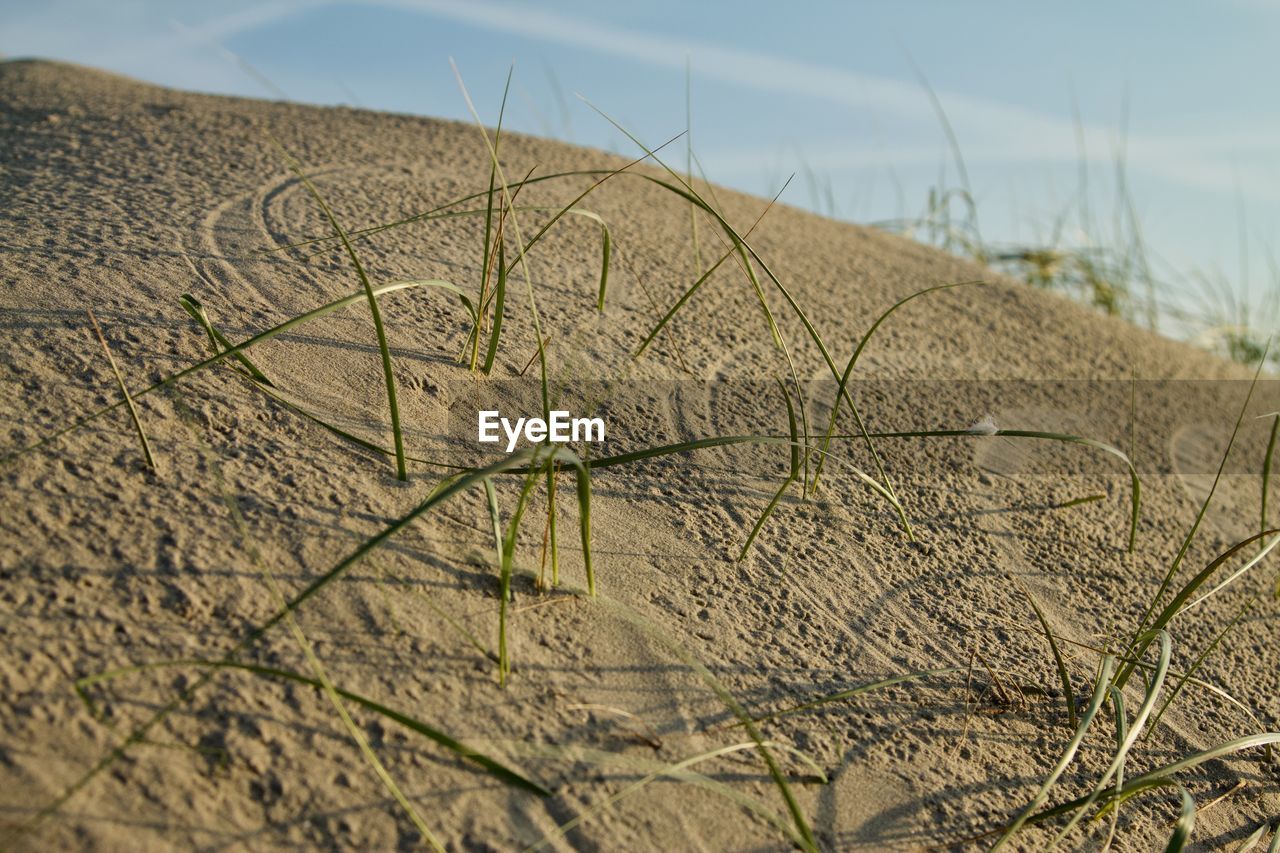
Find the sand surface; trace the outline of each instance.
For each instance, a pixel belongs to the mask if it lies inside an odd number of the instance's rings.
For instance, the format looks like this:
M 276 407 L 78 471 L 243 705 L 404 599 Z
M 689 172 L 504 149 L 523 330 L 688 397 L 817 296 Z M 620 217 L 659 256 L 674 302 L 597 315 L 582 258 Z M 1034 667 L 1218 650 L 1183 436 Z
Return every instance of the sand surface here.
M 485 494 L 475 487 L 426 514 L 297 610 L 297 622 L 334 684 L 427 722 L 518 767 L 553 793 L 546 799 L 506 786 L 411 731 L 353 707 L 371 748 L 449 849 L 521 849 L 585 812 L 587 817 L 552 849 L 785 849 L 786 807 L 755 750 L 708 759 L 605 803 L 650 773 L 747 739 L 693 660 L 757 716 L 824 693 L 919 669 L 962 668 L 762 725 L 768 741 L 801 751 L 830 777 L 826 784 L 781 745 L 775 749 L 822 846 L 848 850 L 945 848 L 997 827 L 1027 802 L 1071 735 L 1050 653 L 1016 577 L 1064 639 L 1097 644 L 1130 632 L 1160 582 L 1208 487 L 1246 385 L 1170 383 L 1174 396 L 1133 436 L 1114 419 L 1082 417 L 1043 380 L 1091 380 L 1112 391 L 1134 380 L 1248 380 L 1248 371 L 909 241 L 776 205 L 750 238 L 843 364 L 873 320 L 898 299 L 931 285 L 984 278 L 991 284 L 922 296 L 887 320 L 858 363 L 864 413 L 872 430 L 963 428 L 989 414 L 1000 427 L 1077 432 L 1133 450 L 1145 488 L 1135 553 L 1124 550 L 1129 478 L 1106 454 L 989 437 L 883 441 L 880 449 L 920 542 L 908 544 L 890 508 L 834 462 L 813 500 L 789 491 L 743 562 L 736 554 L 786 470 L 786 448 L 711 450 L 600 471 L 593 478 L 592 530 L 598 597 L 586 597 L 571 476 L 559 480 L 560 589 L 537 590 L 547 503 L 538 491 L 522 528 L 510 628 L 512 679 L 499 688 L 494 664 L 455 627 L 496 649 L 498 596 Z M 92 688 L 99 718 L 77 696 L 74 679 L 133 664 L 221 656 L 277 609 L 264 571 L 295 593 L 426 497 L 443 473 L 421 463 L 399 484 L 389 460 L 338 438 L 222 366 L 138 400 L 160 469 L 146 469 L 129 418 L 120 410 L 1 466 L 0 785 L 5 846 L 23 849 L 413 848 L 424 841 L 376 776 L 322 692 L 231 670 L 202 683 L 196 666 L 154 669 Z M 20 61 L 1 64 L 0 441 L 8 454 L 119 398 L 85 309 L 94 310 L 130 388 L 138 390 L 208 356 L 207 339 L 177 301 L 190 292 L 235 342 L 361 287 L 339 249 L 264 251 L 328 232 L 319 210 L 267 139 L 271 133 L 300 161 L 349 229 L 401 218 L 487 187 L 489 159 L 476 126 L 421 118 L 179 93 L 67 64 Z M 696 275 L 688 204 L 640 178 L 619 175 L 581 203 L 609 223 L 615 248 L 606 307 L 596 312 L 601 236 L 592 220 L 566 219 L 529 256 L 554 381 L 617 380 L 619 430 L 600 454 L 744 428 L 785 434 L 788 425 L 773 380 L 787 375 L 749 283 L 728 262 L 639 360 L 630 353 Z M 535 352 L 524 283 L 513 278 L 508 319 L 492 379 L 457 365 L 469 322 L 456 301 L 420 290 L 382 299 L 411 454 L 437 460 L 454 453 L 470 394 L 504 391 Z M 1252 712 L 1192 686 L 1128 760 L 1129 776 L 1224 740 L 1276 728 L 1280 708 L 1275 606 L 1266 594 L 1198 673 Z M 391 445 L 379 359 L 367 307 L 361 303 L 252 349 L 281 396 L 371 442 Z M 374 283 L 437 277 L 478 290 L 484 224 L 470 217 L 389 230 L 357 244 Z M 1198 819 L 1195 840 L 1209 849 L 1232 845 L 1280 810 L 1274 767 L 1255 750 L 1184 776 L 1200 804 L 1232 792 Z M 1188 555 L 1183 579 L 1257 526 L 1259 446 L 1255 428 Z M 1246 601 L 1275 582 L 1263 567 L 1173 625 L 1174 669 L 1184 669 Z M 625 159 L 513 133 L 502 140 L 507 175 L 620 167 Z M 1126 804 L 1118 827 L 1120 849 L 1162 849 L 1176 811 L 1175 795 L 1158 791 Z M 1106 713 L 1050 801 L 1086 792 L 1115 747 Z M 775 289 L 767 293 L 802 379 L 831 378 L 817 349 Z M 296 639 L 281 624 L 243 654 L 244 661 L 309 673 Z M 526 187 L 520 204 L 564 205 L 591 181 L 580 177 Z M 768 201 L 715 189 L 728 221 L 745 231 Z M 1065 641 L 1077 693 L 1087 696 L 1099 656 Z M 845 463 L 872 470 L 864 445 L 838 441 Z M 1076 832 L 1069 847 L 1096 848 L 1106 822 Z M 705 220 L 699 231 L 703 255 L 717 258 L 724 247 Z M 520 481 L 505 477 L 498 498 L 509 517 Z M 1015 846 L 1037 850 L 1048 836 L 1028 829 Z M 138 728 L 177 698 L 170 713 L 139 735 Z M 1106 499 L 1061 509 L 1062 503 L 1094 493 Z

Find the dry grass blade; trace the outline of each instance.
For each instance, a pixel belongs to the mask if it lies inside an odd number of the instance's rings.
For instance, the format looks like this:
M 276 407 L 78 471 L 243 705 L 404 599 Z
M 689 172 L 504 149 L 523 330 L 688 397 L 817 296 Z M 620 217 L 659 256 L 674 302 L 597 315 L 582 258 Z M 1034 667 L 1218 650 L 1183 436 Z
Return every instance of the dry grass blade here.
M 147 465 L 155 471 L 157 468 L 148 439 L 142 425 L 138 411 L 133 399 L 130 395 L 121 372 L 117 364 L 95 316 L 91 309 L 86 309 L 88 315 L 98 339 L 106 356 L 122 396 L 122 400 L 128 411 L 140 443 Z

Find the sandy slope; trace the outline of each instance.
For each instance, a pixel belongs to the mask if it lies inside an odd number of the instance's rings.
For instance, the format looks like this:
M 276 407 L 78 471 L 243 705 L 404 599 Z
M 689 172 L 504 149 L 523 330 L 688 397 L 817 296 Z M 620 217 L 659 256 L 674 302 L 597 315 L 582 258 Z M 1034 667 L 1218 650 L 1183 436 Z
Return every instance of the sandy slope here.
M 458 850 L 525 846 L 656 768 L 742 739 L 724 705 L 668 641 L 708 667 L 753 712 L 909 670 L 969 665 L 975 651 L 1024 695 L 1003 703 L 985 668 L 906 685 L 765 726 L 767 738 L 805 751 L 832 779 L 794 787 L 823 844 L 844 850 L 940 846 L 996 826 L 1027 800 L 1069 736 L 1050 658 L 1012 574 L 1033 590 L 1056 631 L 1082 642 L 1118 635 L 1132 627 L 1188 527 L 1234 413 L 1191 390 L 1136 439 L 1146 499 L 1136 555 L 1122 550 L 1128 481 L 1119 465 L 1083 450 L 1034 454 L 1004 438 L 884 443 L 885 458 L 922 543 L 906 544 L 891 512 L 848 474 L 833 469 L 815 501 L 785 500 L 744 563 L 733 558 L 783 470 L 784 450 L 711 451 L 596 475 L 593 529 L 599 599 L 571 595 L 583 582 L 574 505 L 560 502 L 565 591 L 535 591 L 546 502 L 535 500 L 524 529 L 512 629 L 513 681 L 500 690 L 492 664 L 446 623 L 443 612 L 494 646 L 497 601 L 484 496 L 475 489 L 429 514 L 300 610 L 298 621 L 336 685 L 377 699 L 516 763 L 555 792 L 546 800 L 505 787 L 420 738 L 358 711 L 372 745 L 440 838 Z M 22 447 L 116 396 L 84 309 L 96 311 L 132 388 L 203 358 L 206 341 L 176 301 L 192 292 L 237 340 L 359 287 L 340 253 L 261 250 L 325 232 L 319 213 L 265 138 L 269 131 L 302 160 L 349 228 L 391 220 L 485 188 L 488 162 L 476 128 L 435 120 L 178 93 L 67 65 L 14 61 L 0 65 L 0 178 L 5 183 L 0 271 L 0 415 L 5 449 Z M 344 443 L 220 368 L 141 402 L 161 471 L 145 471 L 129 422 L 120 412 L 0 468 L 0 568 L 3 572 L 0 770 L 4 826 L 19 829 L 199 675 L 192 667 L 132 676 L 95 693 L 109 715 L 96 721 L 76 696 L 73 679 L 131 663 L 220 655 L 275 610 L 262 565 L 295 591 L 429 494 L 439 475 L 421 465 L 400 485 L 386 460 Z M 26 834 L 7 836 L 17 847 L 409 847 L 418 839 L 319 693 L 246 675 L 220 673 Z M 600 238 L 589 221 L 567 221 L 531 257 L 555 377 L 637 379 L 618 406 L 657 441 L 691 440 L 723 425 L 785 431 L 777 396 L 691 380 L 766 380 L 785 375 L 748 284 L 726 264 L 644 359 L 627 355 L 694 276 L 687 205 L 638 178 L 610 181 L 582 205 L 608 220 L 617 246 L 606 312 L 594 312 Z M 1022 386 L 1011 404 L 979 383 L 913 384 L 922 379 L 1241 379 L 1242 369 L 1019 285 L 999 283 L 924 297 L 892 318 L 861 361 L 873 428 L 964 427 L 988 412 L 1004 427 L 1078 429 L 1128 447 L 1129 435 L 1075 417 L 1042 385 Z M 841 365 L 877 313 L 916 289 L 990 274 L 908 241 L 777 206 L 752 241 L 809 313 Z M 369 314 L 359 305 L 253 351 L 285 396 L 374 441 L 390 443 Z M 700 782 L 661 780 L 591 817 L 557 846 L 593 849 L 779 849 L 788 843 L 779 831 Z M 1203 669 L 1262 720 L 1196 689 L 1135 752 L 1128 773 L 1276 723 L 1280 678 L 1268 598 Z M 462 310 L 442 297 L 416 293 L 383 299 L 412 451 L 438 459 L 452 406 L 489 385 L 453 362 L 467 330 Z M 360 245 L 375 281 L 435 277 L 477 287 L 481 223 L 457 220 L 388 231 Z M 1245 786 L 1201 817 L 1195 838 L 1215 848 L 1241 838 L 1278 808 L 1274 769 L 1254 754 L 1187 777 L 1202 804 L 1242 780 Z M 1256 477 L 1232 476 L 1187 564 L 1197 568 L 1256 524 Z M 618 166 L 618 157 L 514 135 L 504 151 L 509 174 Z M 1184 665 L 1271 575 L 1258 574 L 1176 626 L 1175 665 Z M 691 768 L 784 816 L 786 811 L 758 756 L 747 750 Z M 1125 808 L 1120 826 L 1126 849 L 1161 846 L 1175 809 L 1158 793 Z M 512 377 L 534 353 L 523 286 L 517 284 L 495 376 Z M 828 378 L 820 357 L 774 291 L 769 296 L 803 377 Z M 278 627 L 247 658 L 305 671 L 293 638 Z M 528 187 L 521 203 L 566 204 L 586 179 Z M 717 190 L 730 221 L 745 230 L 766 202 Z M 1107 718 L 1085 746 L 1082 767 L 1095 773 L 1105 764 L 1112 724 Z M 1073 651 L 1077 691 L 1086 691 L 1097 656 Z M 231 521 L 224 490 L 244 513 L 250 544 Z M 691 389 L 679 408 L 667 404 L 665 379 Z M 1056 504 L 1099 491 L 1108 499 L 1061 511 Z M 840 453 L 867 468 L 863 447 L 844 441 Z M 1058 799 L 1092 778 L 1070 772 Z M 721 247 L 704 222 L 704 252 Z M 1257 470 L 1256 441 L 1240 469 Z

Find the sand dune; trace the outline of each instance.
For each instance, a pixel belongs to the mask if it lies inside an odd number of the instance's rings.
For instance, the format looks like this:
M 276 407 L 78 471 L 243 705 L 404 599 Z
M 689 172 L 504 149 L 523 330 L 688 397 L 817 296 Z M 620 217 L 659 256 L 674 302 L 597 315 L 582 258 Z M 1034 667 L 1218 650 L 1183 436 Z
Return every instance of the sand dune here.
M 1032 592 L 1067 653 L 1078 698 L 1087 701 L 1099 656 L 1083 647 L 1126 636 L 1143 614 L 1207 491 L 1252 373 L 918 244 L 777 204 L 750 237 L 842 366 L 875 318 L 901 298 L 935 284 L 987 280 L 915 299 L 888 319 L 857 364 L 862 410 L 872 431 L 962 429 L 989 415 L 1000 428 L 1073 432 L 1130 450 L 1144 481 L 1136 550 L 1126 552 L 1130 477 L 1117 459 L 1084 447 L 991 436 L 882 441 L 877 444 L 919 542 L 906 542 L 896 515 L 851 472 L 875 469 L 863 443 L 843 439 L 815 497 L 788 491 L 742 562 L 736 556 L 788 468 L 785 446 L 717 448 L 600 470 L 591 477 L 594 598 L 587 596 L 572 475 L 558 479 L 559 589 L 538 590 L 548 502 L 537 488 L 520 533 L 510 617 L 511 679 L 496 683 L 497 573 L 484 491 L 473 487 L 425 514 L 298 609 L 296 621 L 334 685 L 420 719 L 511 765 L 550 791 L 548 798 L 509 786 L 406 728 L 352 705 L 369 745 L 438 839 L 452 849 L 510 849 L 547 841 L 556 849 L 786 849 L 795 824 L 757 749 L 745 748 L 680 767 L 679 761 L 749 741 L 701 665 L 753 716 L 903 672 L 957 669 L 760 724 L 820 845 L 838 850 L 944 848 L 1001 826 L 1029 801 L 1071 737 L 1054 663 L 1022 587 Z M 400 484 L 392 463 L 299 415 L 300 406 L 366 441 L 390 447 L 385 390 L 368 306 L 360 302 L 253 348 L 252 360 L 275 385 L 270 395 L 224 364 L 138 399 L 159 469 L 146 469 L 130 420 L 120 409 L 0 466 L 0 568 L 3 572 L 0 739 L 6 846 L 25 848 L 416 847 L 424 842 L 318 689 L 238 670 L 160 667 L 92 686 L 97 717 L 76 693 L 75 679 L 147 661 L 218 660 L 278 609 L 267 574 L 293 595 L 427 497 L 445 472 L 418 462 Z M 133 391 L 208 357 L 207 336 L 178 303 L 189 292 L 234 342 L 362 287 L 336 244 L 267 251 L 329 233 L 321 212 L 267 136 L 296 156 L 348 230 L 400 219 L 488 187 L 489 158 L 477 127 L 432 119 L 181 93 L 74 66 L 19 60 L 0 65 L 0 178 L 5 183 L 0 402 L 6 456 L 120 397 L 85 310 L 92 308 Z M 668 306 L 698 277 L 688 203 L 640 176 L 664 174 L 646 163 L 607 181 L 581 203 L 608 223 L 614 250 L 604 311 L 596 311 L 602 244 L 595 220 L 566 217 L 528 257 L 553 383 L 566 394 L 606 379 L 617 430 L 596 455 L 747 429 L 786 434 L 789 425 L 774 381 L 789 375 L 750 285 L 731 258 L 639 359 L 631 355 Z M 457 460 L 477 395 L 519 401 L 515 378 L 537 353 L 524 280 L 513 274 L 494 375 L 483 378 L 456 361 L 471 326 L 451 295 L 408 290 L 382 299 L 410 456 Z M 1127 760 L 1129 777 L 1219 742 L 1278 727 L 1275 607 L 1267 593 L 1197 673 L 1240 703 L 1192 685 Z M 418 223 L 356 241 L 373 283 L 435 278 L 479 290 L 484 220 L 470 217 Z M 1200 803 L 1235 792 L 1199 818 L 1195 838 L 1210 847 L 1229 846 L 1280 810 L 1273 767 L 1255 749 L 1179 776 Z M 1178 577 L 1181 583 L 1257 525 L 1261 427 L 1251 426 Z M 1174 670 L 1183 671 L 1248 600 L 1275 582 L 1266 565 L 1172 624 Z M 505 133 L 501 153 L 508 178 L 623 166 L 623 157 Z M 1160 790 L 1126 803 L 1117 828 L 1124 850 L 1163 846 L 1177 808 Z M 1088 380 L 1121 402 L 1135 377 L 1154 401 L 1131 436 L 1122 418 L 1082 416 L 1067 380 Z M 1106 711 L 1048 802 L 1085 794 L 1115 749 Z M 827 363 L 777 289 L 766 293 L 802 380 L 830 381 Z M 239 653 L 243 662 L 310 673 L 296 638 L 281 624 Z M 562 207 L 594 180 L 584 176 L 525 186 L 517 204 Z M 768 202 L 715 187 L 726 220 L 745 232 Z M 726 242 L 703 216 L 699 232 L 704 262 L 720 257 Z M 499 504 L 509 520 L 522 478 L 499 477 Z M 1073 845 L 1093 849 L 1107 833 L 1105 820 L 1075 831 Z M 812 385 L 815 419 L 831 405 L 830 382 Z M 1014 845 L 1038 850 L 1050 836 L 1028 827 Z M 519 225 L 532 232 L 548 214 L 527 210 Z M 1131 715 L 1143 700 L 1138 677 L 1126 694 Z M 563 838 L 556 826 L 587 816 Z

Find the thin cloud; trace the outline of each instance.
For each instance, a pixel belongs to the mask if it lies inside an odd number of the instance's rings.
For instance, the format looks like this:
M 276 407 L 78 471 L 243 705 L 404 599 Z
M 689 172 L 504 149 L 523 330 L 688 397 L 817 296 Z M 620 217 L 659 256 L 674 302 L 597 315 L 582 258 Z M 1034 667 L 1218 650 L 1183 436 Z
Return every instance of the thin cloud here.
M 629 59 L 653 66 L 682 72 L 690 56 L 699 75 L 765 92 L 824 100 L 845 107 L 870 110 L 920 122 L 934 121 L 933 109 L 918 85 L 874 75 L 726 47 L 709 42 L 615 28 L 543 10 L 476 0 L 369 0 L 370 5 L 414 11 L 487 29 Z M 1242 151 L 1280 147 L 1280 134 L 1273 130 L 1198 137 L 1184 142 L 1175 138 L 1130 133 L 1125 143 L 1130 167 L 1187 187 L 1235 193 L 1242 178 L 1247 194 L 1273 200 L 1278 194 L 1274 175 L 1242 168 L 1231 159 Z M 1010 160 L 1018 162 L 1058 162 L 1078 159 L 1076 126 L 1063 117 L 980 98 L 948 92 L 938 92 L 950 120 L 967 140 L 966 155 L 978 160 Z M 1109 160 L 1118 142 L 1115 131 L 1086 124 L 1081 130 L 1090 161 Z M 810 158 L 814 165 L 862 164 L 869 152 L 835 152 Z M 936 162 L 938 148 L 916 147 L 910 157 Z M 761 156 L 756 152 L 724 152 L 731 161 Z M 883 164 L 884 152 L 876 152 Z

